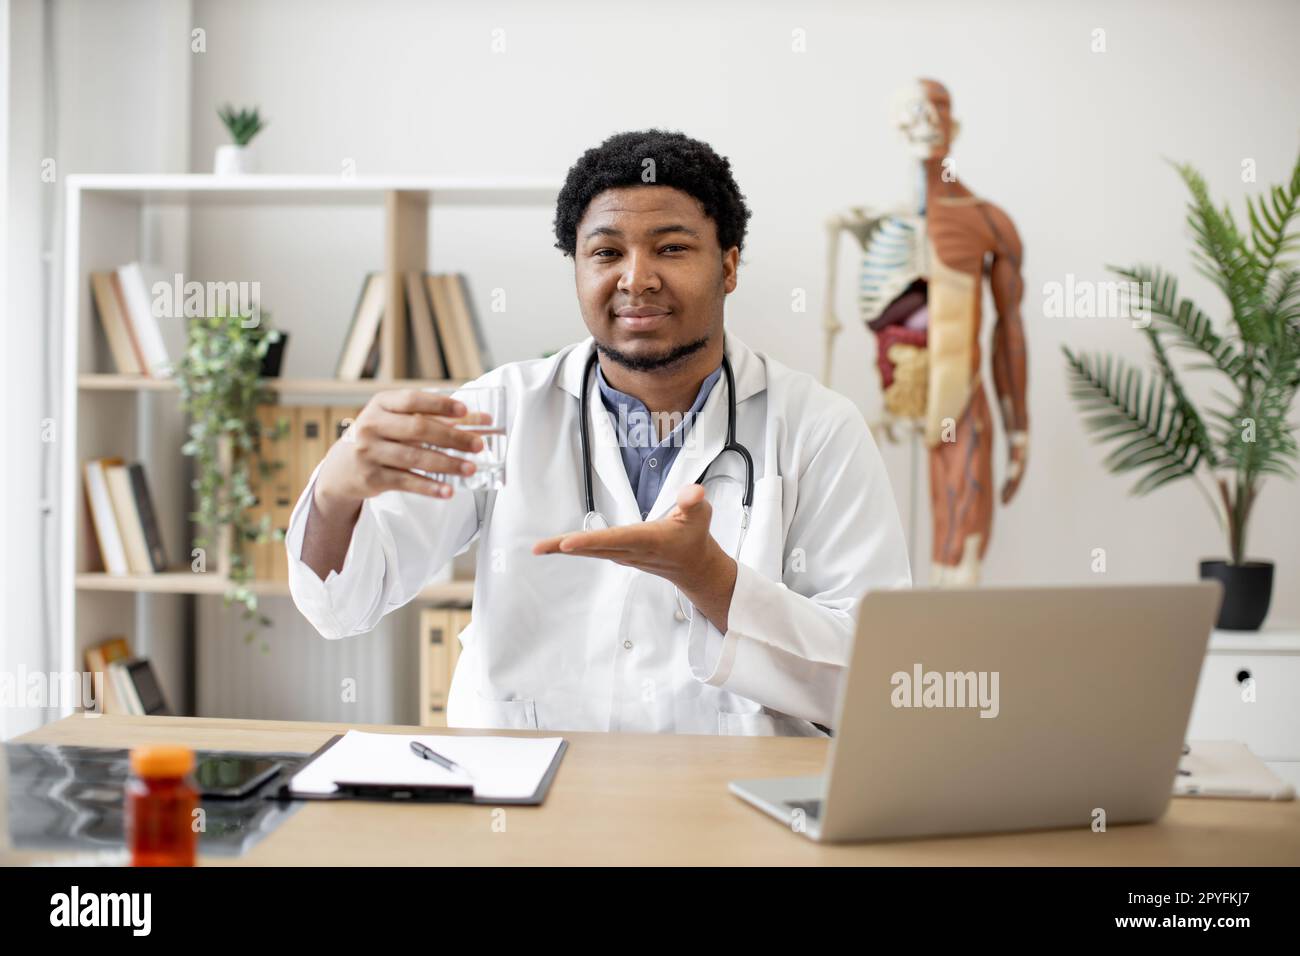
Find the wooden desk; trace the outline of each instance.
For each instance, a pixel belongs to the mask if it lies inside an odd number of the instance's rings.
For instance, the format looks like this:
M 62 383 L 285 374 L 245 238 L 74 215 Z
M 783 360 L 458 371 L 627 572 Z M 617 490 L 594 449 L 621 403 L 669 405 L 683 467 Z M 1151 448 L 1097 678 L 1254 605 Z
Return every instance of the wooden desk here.
M 1004 865 L 1300 865 L 1300 802 L 1262 802 L 1174 798 L 1166 816 L 1155 825 L 1115 826 L 1104 834 L 1085 829 L 836 846 L 820 845 L 792 833 L 726 791 L 729 779 L 820 773 L 828 745 L 822 739 L 565 733 L 570 745 L 544 807 L 505 807 L 505 832 L 494 832 L 494 808 L 487 806 L 422 806 L 356 802 L 308 803 L 243 858 L 203 862 L 258 865 L 695 864 Z M 145 742 L 179 742 L 198 748 L 311 752 L 348 725 L 220 719 L 73 716 L 16 739 L 20 742 L 125 747 Z M 0 828 L 0 864 L 23 864 L 49 858 L 49 854 L 8 849 L 6 828 Z M 419 727 L 361 726 L 369 731 L 414 733 Z

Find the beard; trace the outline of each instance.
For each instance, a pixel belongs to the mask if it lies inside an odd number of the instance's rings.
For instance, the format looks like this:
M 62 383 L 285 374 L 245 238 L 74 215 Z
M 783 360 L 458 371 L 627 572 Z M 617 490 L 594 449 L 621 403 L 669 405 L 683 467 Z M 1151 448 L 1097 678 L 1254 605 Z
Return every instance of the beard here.
M 662 371 L 677 366 L 689 357 L 703 349 L 710 342 L 707 336 L 691 342 L 675 346 L 657 355 L 634 355 L 596 341 L 595 346 L 598 351 L 615 363 L 631 371 L 642 372 Z

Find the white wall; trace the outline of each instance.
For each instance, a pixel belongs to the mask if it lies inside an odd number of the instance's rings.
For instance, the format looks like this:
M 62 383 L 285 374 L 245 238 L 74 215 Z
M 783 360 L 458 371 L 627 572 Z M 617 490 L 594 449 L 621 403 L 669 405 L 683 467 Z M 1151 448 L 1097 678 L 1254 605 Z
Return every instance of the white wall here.
M 754 212 L 739 288 L 728 303 L 729 328 L 789 365 L 816 372 L 820 365 L 825 216 L 853 204 L 890 204 L 908 196 L 912 167 L 885 120 L 889 94 L 909 78 L 932 75 L 949 85 L 964 130 L 954 153 L 962 180 L 1012 214 L 1024 239 L 1032 446 L 1026 482 L 1013 506 L 999 511 L 987 565 L 987 583 L 1092 582 L 1092 549 L 1105 547 L 1112 581 L 1174 581 L 1195 578 L 1198 558 L 1223 555 L 1226 547 L 1205 504 L 1190 485 L 1142 499 L 1127 496 L 1131 481 L 1107 475 L 1067 395 L 1060 344 L 1145 356 L 1145 343 L 1123 320 L 1045 319 L 1042 286 L 1065 278 L 1106 279 L 1105 263 L 1157 262 L 1177 270 L 1205 309 L 1223 316 L 1223 304 L 1190 269 L 1181 183 L 1160 157 L 1192 161 L 1204 172 L 1216 196 L 1241 203 L 1241 159 L 1255 158 L 1261 185 L 1286 176 L 1297 151 L 1300 7 L 1289 2 L 1032 5 L 1025 3 L 617 4 L 257 2 L 197 0 L 193 20 L 207 31 L 207 52 L 193 60 L 193 169 L 207 170 L 222 133 L 213 111 L 219 103 L 259 104 L 272 121 L 258 143 L 264 172 L 337 173 L 349 158 L 359 174 L 536 175 L 560 179 L 580 152 L 616 130 L 662 125 L 705 139 L 730 159 Z M 549 216 L 521 216 L 508 224 L 435 216 L 434 267 L 466 269 L 478 293 L 501 286 L 512 304 L 504 317 L 493 317 L 492 346 L 503 359 L 532 356 L 583 334 L 568 262 L 550 247 Z M 379 246 L 365 223 L 329 234 L 274 218 L 253 220 L 262 243 L 290 234 L 320 289 L 280 289 L 281 300 L 340 329 L 363 269 L 374 266 Z M 1272 621 L 1300 623 L 1300 485 L 1267 484 L 1251 530 L 1249 555 L 1279 564 Z M 873 418 L 880 407 L 873 344 L 853 316 L 852 256 L 845 241 L 836 307 L 848 327 L 839 340 L 833 383 Z M 195 222 L 195 267 L 234 267 L 249 234 Z M 908 455 L 903 447 L 885 449 L 902 509 L 908 509 Z M 929 550 L 924 526 L 914 564 L 924 582 Z M 808 290 L 808 312 L 791 313 L 794 289 Z M 796 28 L 806 31 L 807 53 L 790 52 Z M 1096 28 L 1106 30 L 1106 53 L 1090 52 Z M 332 351 L 310 356 L 299 349 L 299 362 L 332 362 Z M 506 51 L 492 53 L 493 30 L 504 30 Z
M 44 124 L 45 61 L 39 0 L 4 0 L 3 263 L 4 376 L 11 448 L 0 507 L 5 539 L 3 667 L 47 668 L 34 553 L 40 529 L 41 311 L 41 203 L 72 172 L 208 170 L 222 132 L 213 112 L 219 103 L 259 104 L 272 122 L 258 142 L 263 171 L 378 174 L 562 176 L 579 153 L 614 131 L 660 125 L 705 139 L 730 158 L 754 212 L 740 286 L 728 304 L 729 327 L 756 347 L 812 373 L 820 363 L 825 216 L 853 204 L 891 205 L 908 194 L 912 168 L 885 118 L 889 95 L 900 83 L 928 74 L 948 84 L 964 128 L 954 154 L 964 182 L 1010 211 L 1025 241 L 1033 441 L 1028 476 L 1017 502 L 999 512 L 986 572 L 988 583 L 1089 582 L 1092 549 L 1105 547 L 1112 581 L 1186 580 L 1195 576 L 1197 559 L 1226 549 L 1205 506 L 1190 486 L 1133 500 L 1126 481 L 1105 474 L 1066 394 L 1060 343 L 1145 357 L 1142 338 L 1120 320 L 1045 320 L 1040 290 L 1067 275 L 1102 280 L 1106 263 L 1157 262 L 1177 270 L 1206 309 L 1223 316 L 1223 304 L 1190 269 L 1181 184 L 1160 157 L 1194 161 L 1220 199 L 1241 202 L 1240 161 L 1255 158 L 1261 186 L 1285 176 L 1297 151 L 1300 9 L 1294 2 L 1087 4 L 950 3 L 559 3 L 344 2 L 340 0 L 53 0 L 57 118 L 52 140 Z M 379 219 L 367 211 L 222 213 L 196 212 L 188 232 L 160 223 L 159 254 L 189 260 L 191 275 L 262 279 L 276 319 L 301 332 L 290 347 L 288 374 L 328 373 L 363 272 L 379 264 Z M 434 213 L 432 266 L 467 271 L 480 303 L 488 289 L 506 289 L 509 310 L 491 319 L 490 345 L 503 360 L 534 356 L 583 335 L 569 264 L 551 246 L 550 211 L 505 209 L 486 214 L 442 209 Z M 1300 485 L 1267 484 L 1252 527 L 1249 555 L 1279 563 L 1272 622 L 1300 623 Z M 880 410 L 873 343 L 853 319 L 852 254 L 844 243 L 836 305 L 847 326 L 839 341 L 834 382 L 871 418 Z M 905 514 L 910 499 L 906 448 L 883 449 Z M 55 185 L 41 184 L 37 171 L 51 141 L 59 167 Z M 924 526 L 914 563 L 925 582 L 928 546 Z M 29 717 L 9 713 L 0 736 L 12 736 Z M 795 289 L 808 291 L 807 313 L 790 311 Z M 1107 53 L 1089 51 L 1097 28 L 1106 30 Z M 193 27 L 204 29 L 205 52 L 190 50 Z M 791 52 L 796 29 L 806 31 L 806 53 Z
M 0 513 L 2 519 L 4 632 L 0 637 L 0 668 L 12 674 L 61 668 L 55 648 L 59 611 L 52 577 L 43 596 L 39 540 L 47 535 L 51 558 L 57 545 L 57 508 L 42 521 L 43 500 L 57 504 L 57 458 L 51 459 L 47 484 L 42 488 L 41 456 L 53 454 L 59 441 L 70 436 L 60 412 L 57 367 L 61 339 L 60 280 L 64 179 L 74 172 L 182 172 L 189 166 L 188 0 L 6 0 L 8 29 L 3 42 L 5 165 L 3 232 L 6 279 L 0 291 L 5 347 L 0 351 L 8 432 Z M 135 647 L 155 657 L 182 692 L 186 653 L 179 598 L 138 599 L 140 617 L 151 617 L 171 639 L 154 647 Z M 19 708 L 0 711 L 0 738 L 9 738 L 42 722 L 41 712 Z M 185 230 L 161 216 L 154 232 L 169 250 L 184 252 Z M 48 296 L 41 258 L 47 221 L 53 273 Z M 54 444 L 42 442 L 47 417 L 53 420 Z M 47 333 L 54 368 L 42 367 Z M 142 409 L 141 418 L 153 422 L 157 417 Z M 41 177 L 44 169 L 53 171 L 52 181 Z
M 44 671 L 56 666 L 52 653 L 52 617 L 42 616 L 40 561 L 41 523 L 41 458 L 51 450 L 41 442 L 43 418 L 51 414 L 44 401 L 41 375 L 44 287 L 42 260 L 42 223 L 53 184 L 42 183 L 41 168 L 45 145 L 42 5 L 34 0 L 14 0 L 5 4 L 7 27 L 4 43 L 5 165 L 3 228 L 4 283 L 0 283 L 5 348 L 0 350 L 6 417 L 10 425 L 0 497 L 0 513 L 3 517 L 4 559 L 0 566 L 5 632 L 0 638 L 0 671 L 19 679 L 24 672 Z M 39 725 L 46 715 L 39 709 L 0 707 L 0 737 L 6 738 Z M 52 549 L 55 539 L 51 533 L 46 539 Z

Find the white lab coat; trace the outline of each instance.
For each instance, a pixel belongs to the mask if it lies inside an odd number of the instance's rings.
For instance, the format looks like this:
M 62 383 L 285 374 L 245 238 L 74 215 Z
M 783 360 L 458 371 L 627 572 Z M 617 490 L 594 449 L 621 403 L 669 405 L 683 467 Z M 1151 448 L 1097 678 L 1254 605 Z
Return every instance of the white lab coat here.
M 820 736 L 812 722 L 833 727 L 837 697 L 849 658 L 858 603 L 867 590 L 911 587 L 904 536 L 890 483 L 877 447 L 854 404 L 809 377 L 753 352 L 731 334 L 725 338 L 737 385 L 737 436 L 753 456 L 756 483 L 725 635 L 682 598 L 683 620 L 671 585 L 661 578 L 602 559 L 531 553 L 535 541 L 581 527 L 585 511 L 578 425 L 578 395 L 591 338 L 545 359 L 508 364 L 488 372 L 477 382 L 507 387 L 509 408 L 506 487 L 496 492 L 457 492 L 447 501 L 391 490 L 364 502 L 341 570 L 322 580 L 299 559 L 316 472 L 294 508 L 286 537 L 293 600 L 322 635 L 333 640 L 366 633 L 387 613 L 406 604 L 455 555 L 479 540 L 473 611 L 449 694 L 448 724 L 455 727 Z M 728 397 L 725 376 L 713 388 L 665 480 L 648 520 L 662 518 L 724 445 Z M 593 374 L 589 386 L 596 507 L 616 526 L 642 520 Z M 738 455 L 728 454 L 710 471 L 711 533 L 733 557 L 741 518 L 741 467 Z

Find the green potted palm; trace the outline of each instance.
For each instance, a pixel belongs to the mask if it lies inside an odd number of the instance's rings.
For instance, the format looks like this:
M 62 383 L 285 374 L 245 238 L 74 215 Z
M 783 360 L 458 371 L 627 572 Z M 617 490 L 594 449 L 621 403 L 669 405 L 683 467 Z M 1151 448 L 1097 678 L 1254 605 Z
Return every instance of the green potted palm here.
M 1264 480 L 1270 476 L 1293 480 L 1297 455 L 1296 426 L 1288 420 L 1300 381 L 1300 272 L 1292 255 L 1300 239 L 1292 227 L 1300 200 L 1300 158 L 1287 182 L 1246 201 L 1248 222 L 1239 225 L 1228 207 L 1215 208 L 1201 174 L 1188 165 L 1175 166 L 1191 194 L 1186 217 L 1195 239 L 1194 259 L 1199 272 L 1211 279 L 1226 299 L 1230 320 L 1219 327 L 1189 299 L 1179 296 L 1176 278 L 1159 267 L 1113 268 L 1138 289 L 1150 321 L 1142 328 L 1153 353 L 1150 374 L 1112 355 L 1076 354 L 1064 346 L 1071 390 L 1097 442 L 1114 446 L 1104 462 L 1112 473 L 1139 473 L 1133 493 L 1141 496 L 1178 480 L 1191 480 L 1206 498 L 1226 537 L 1228 558 L 1201 560 L 1200 577 L 1221 580 L 1225 593 L 1217 626 L 1226 630 L 1257 630 L 1265 619 L 1271 598 L 1274 565 L 1268 561 L 1247 559 L 1247 531 Z M 1217 380 L 1214 407 L 1201 409 L 1188 396 L 1172 357 L 1181 351 L 1196 357 L 1189 369 L 1213 373 Z

